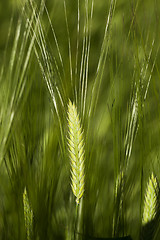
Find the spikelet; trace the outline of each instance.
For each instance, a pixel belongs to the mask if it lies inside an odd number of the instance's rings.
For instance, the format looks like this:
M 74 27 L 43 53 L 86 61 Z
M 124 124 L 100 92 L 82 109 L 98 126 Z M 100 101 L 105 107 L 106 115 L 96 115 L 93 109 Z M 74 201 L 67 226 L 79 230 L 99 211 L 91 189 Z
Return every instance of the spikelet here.
M 152 172 L 151 178 L 150 176 L 149 181 L 147 187 L 145 196 L 144 209 L 143 214 L 142 225 L 144 225 L 148 223 L 154 219 L 156 214 L 157 208 L 157 201 L 158 187 L 158 183 Z
M 27 240 L 31 240 L 32 231 L 33 225 L 33 213 L 29 203 L 28 195 L 26 189 L 26 187 L 24 190 L 23 197 L 24 213 L 25 227 L 27 238 Z
M 75 194 L 76 199 L 76 203 L 79 204 L 79 199 L 83 196 L 84 190 L 84 177 L 85 179 L 84 172 L 84 145 L 83 132 L 78 114 L 77 115 L 77 110 L 74 104 L 69 99 L 68 110 L 68 136 L 67 141 L 68 139 L 68 145 L 69 155 L 71 163 L 71 185 L 74 196 Z

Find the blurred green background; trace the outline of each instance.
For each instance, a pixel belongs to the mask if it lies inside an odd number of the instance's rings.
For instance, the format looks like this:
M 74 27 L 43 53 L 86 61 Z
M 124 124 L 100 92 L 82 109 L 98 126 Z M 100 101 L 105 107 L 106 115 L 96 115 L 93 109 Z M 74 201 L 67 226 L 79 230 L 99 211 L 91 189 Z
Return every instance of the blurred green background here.
M 116 4 L 110 27 L 110 31 L 107 42 L 108 52 L 95 113 L 91 118 L 80 115 L 86 132 L 86 181 L 83 210 L 83 239 L 98 237 L 124 236 L 131 235 L 133 239 L 141 239 L 142 225 L 141 221 L 143 212 L 145 189 L 149 177 L 152 171 L 160 182 L 160 76 L 159 72 L 160 66 L 159 42 L 160 36 L 160 4 L 159 0 L 133 1 L 118 0 Z M 34 49 L 25 76 L 27 81 L 23 95 L 18 106 L 6 145 L 0 171 L 0 239 L 26 239 L 24 221 L 22 195 L 26 185 L 34 214 L 33 239 L 67 239 L 67 234 L 74 221 L 75 202 L 70 185 L 70 166 L 67 154 L 63 152 L 61 134 L 53 103 L 40 70 Z M 62 77 L 63 86 L 66 92 L 64 109 L 59 108 L 65 137 L 67 125 L 64 115 L 67 109 L 68 98 L 75 102 L 70 79 L 68 43 L 63 0 L 46 0 L 46 4 L 57 38 L 64 65 L 60 72 L 65 72 L 65 77 Z M 0 84 L 5 86 L 5 76 L 11 55 L 18 19 L 22 11 L 22 2 L 17 0 L 0 0 L 0 64 L 6 69 Z M 91 30 L 91 40 L 88 77 L 87 106 L 89 106 L 104 35 L 105 28 L 111 2 L 103 0 L 99 1 L 95 0 Z M 67 0 L 66 4 L 71 45 L 73 70 L 75 71 L 76 61 L 77 15 L 77 0 Z M 42 24 L 45 33 L 46 45 L 54 65 L 54 58 L 59 59 L 50 23 L 45 10 L 41 17 Z M 125 184 L 123 189 L 120 189 L 119 197 L 115 198 L 115 189 L 117 178 L 123 171 Z M 82 27 L 85 21 L 84 0 L 81 4 L 80 22 Z M 80 35 L 79 60 L 82 52 L 83 30 L 81 26 Z M 57 77 L 58 73 L 54 72 L 55 84 L 61 91 L 62 84 Z M 158 212 L 155 239 L 159 239 L 159 211 Z M 1 102 L 0 109 L 3 110 L 3 98 L 5 94 L 5 89 L 0 97 Z M 18 62 L 19 47 L 18 46 L 14 65 Z M 22 32 L 23 34 L 26 18 L 24 13 Z M 131 150 L 131 154 L 126 154 L 127 145 Z M 38 7 L 41 1 L 35 1 Z M 90 129 L 86 128 L 90 120 Z M 77 70 L 80 72 L 80 62 Z M 21 36 L 19 42 L 23 41 Z M 6 82 L 6 93 L 8 87 Z M 10 31 L 11 18 L 12 26 Z M 116 227 L 113 231 L 114 223 Z

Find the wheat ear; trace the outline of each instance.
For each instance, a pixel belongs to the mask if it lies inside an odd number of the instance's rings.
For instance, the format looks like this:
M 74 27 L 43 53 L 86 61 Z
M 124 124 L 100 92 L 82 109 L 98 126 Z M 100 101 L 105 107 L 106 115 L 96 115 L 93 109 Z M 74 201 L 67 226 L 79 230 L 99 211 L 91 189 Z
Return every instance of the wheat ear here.
M 27 238 L 27 240 L 31 240 L 32 231 L 33 225 L 33 212 L 30 206 L 28 196 L 26 189 L 26 187 L 24 190 L 23 197 L 24 213 L 25 227 Z
M 152 172 L 151 178 L 150 176 L 146 190 L 145 196 L 144 207 L 142 223 L 144 225 L 149 222 L 153 220 L 155 217 L 157 209 L 157 201 L 158 187 L 158 183 Z
M 76 199 L 76 203 L 79 204 L 79 199 L 83 196 L 84 190 L 84 177 L 85 179 L 84 172 L 84 143 L 83 132 L 79 117 L 74 103 L 72 103 L 69 99 L 68 110 L 68 135 L 67 139 L 68 141 L 68 145 L 69 155 L 71 163 L 71 185 L 74 196 L 75 194 Z

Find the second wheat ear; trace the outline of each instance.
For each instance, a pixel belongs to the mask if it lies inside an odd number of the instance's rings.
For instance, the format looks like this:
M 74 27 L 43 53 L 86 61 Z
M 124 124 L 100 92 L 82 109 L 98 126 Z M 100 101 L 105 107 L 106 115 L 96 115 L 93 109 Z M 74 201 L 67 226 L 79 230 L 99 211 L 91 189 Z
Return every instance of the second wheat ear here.
M 71 165 L 71 185 L 74 196 L 75 194 L 76 199 L 76 203 L 79 204 L 79 199 L 83 196 L 84 190 L 84 181 L 85 177 L 84 172 L 84 165 L 85 157 L 84 144 L 83 131 L 77 110 L 75 104 L 73 103 L 69 100 L 68 109 L 68 135 L 67 139 L 68 145 L 69 154 Z
M 158 183 L 156 177 L 154 177 L 153 172 L 151 176 L 149 179 L 148 184 L 146 190 L 144 206 L 143 216 L 142 223 L 144 225 L 151 221 L 155 218 L 157 209 L 157 204 L 158 200 L 157 198 L 157 194 L 159 190 L 158 187 Z
M 31 235 L 32 237 L 33 220 L 33 212 L 29 202 L 28 196 L 26 188 L 24 190 L 23 197 L 24 213 L 25 226 L 27 238 L 27 240 L 31 240 L 32 239 Z

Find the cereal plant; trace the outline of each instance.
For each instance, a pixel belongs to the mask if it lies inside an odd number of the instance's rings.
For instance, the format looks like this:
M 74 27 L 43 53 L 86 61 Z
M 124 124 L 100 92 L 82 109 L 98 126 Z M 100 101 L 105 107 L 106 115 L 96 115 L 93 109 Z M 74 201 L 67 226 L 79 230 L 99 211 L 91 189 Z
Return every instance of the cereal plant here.
M 159 27 L 159 18 L 160 6 L 159 1 L 121 0 L 98 1 L 94 0 L 12 0 L 0 2 L 0 8 L 0 158 L 0 240 L 68 240 L 111 239 L 131 239 L 135 240 L 146 239 L 160 240 L 159 184 L 160 178 L 160 106 L 159 101 L 160 81 L 159 66 L 160 62 L 159 47 L 160 32 Z

